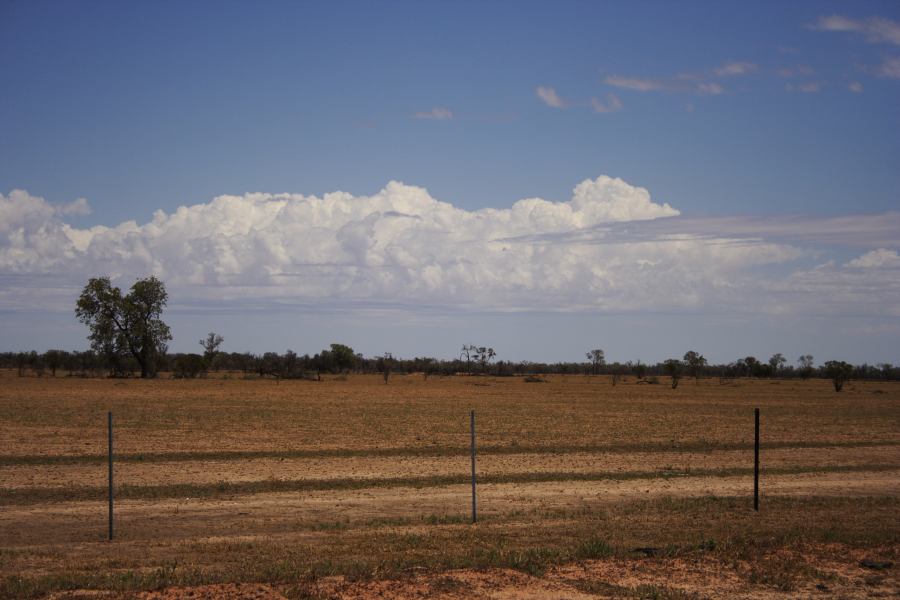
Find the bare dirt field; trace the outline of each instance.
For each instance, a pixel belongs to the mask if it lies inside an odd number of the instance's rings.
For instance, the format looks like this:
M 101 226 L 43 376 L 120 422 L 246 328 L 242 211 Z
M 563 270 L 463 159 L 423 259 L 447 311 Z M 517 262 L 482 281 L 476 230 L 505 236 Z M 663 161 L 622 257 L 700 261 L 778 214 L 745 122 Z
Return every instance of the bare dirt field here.
M 33 378 L 0 372 L 0 597 L 283 598 L 653 598 L 888 597 L 900 595 L 896 566 L 900 545 L 900 383 L 852 382 L 839 394 L 822 381 L 686 379 L 679 388 L 584 376 L 548 377 L 546 383 L 526 383 L 520 378 L 394 376 L 386 386 L 379 377 L 356 375 L 313 381 L 246 380 L 235 374 L 194 381 Z M 115 414 L 116 540 L 107 541 L 107 410 Z M 752 511 L 753 408 L 761 409 L 762 436 L 761 511 Z M 477 413 L 478 524 L 471 524 L 469 413 Z

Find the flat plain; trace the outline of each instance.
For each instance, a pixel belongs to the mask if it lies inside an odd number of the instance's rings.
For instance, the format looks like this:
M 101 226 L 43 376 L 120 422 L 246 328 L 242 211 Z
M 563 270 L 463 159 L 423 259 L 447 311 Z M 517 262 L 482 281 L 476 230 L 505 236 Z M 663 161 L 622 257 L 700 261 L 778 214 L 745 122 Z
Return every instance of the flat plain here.
M 900 545 L 900 382 L 852 382 L 836 394 L 828 381 L 684 379 L 678 389 L 626 379 L 613 386 L 607 377 L 549 376 L 540 384 L 518 378 L 393 376 L 386 385 L 380 377 L 354 374 L 315 381 L 248 380 L 236 373 L 195 380 L 132 380 L 16 377 L 14 371 L 0 374 L 0 595 L 7 597 L 251 597 L 644 598 L 894 596 L 900 594 L 896 566 Z M 116 516 L 115 541 L 107 541 L 107 411 L 114 417 Z M 761 410 L 761 511 L 752 511 L 753 408 Z M 476 410 L 479 523 L 471 523 L 469 410 Z

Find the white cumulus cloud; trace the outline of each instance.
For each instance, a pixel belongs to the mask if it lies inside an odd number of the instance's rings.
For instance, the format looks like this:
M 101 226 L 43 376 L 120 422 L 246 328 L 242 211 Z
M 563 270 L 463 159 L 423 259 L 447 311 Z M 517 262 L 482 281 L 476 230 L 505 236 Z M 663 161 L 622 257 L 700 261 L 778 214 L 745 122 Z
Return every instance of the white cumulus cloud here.
M 257 193 L 223 196 L 171 212 L 157 211 L 150 222 L 79 228 L 65 222 L 67 215 L 85 211 L 86 201 L 58 207 L 18 189 L 0 199 L 0 310 L 33 310 L 42 307 L 68 311 L 86 278 L 106 273 L 123 285 L 152 272 L 168 283 L 173 301 L 188 306 L 217 306 L 227 302 L 256 307 L 279 306 L 346 308 L 393 306 L 404 310 L 549 311 L 619 311 L 724 310 L 741 312 L 834 310 L 835 298 L 859 298 L 840 286 L 865 280 L 868 311 L 896 304 L 894 278 L 860 274 L 871 265 L 886 269 L 896 257 L 896 250 L 877 250 L 847 264 L 798 271 L 789 276 L 766 276 L 760 269 L 809 258 L 814 254 L 794 242 L 813 243 L 803 232 L 865 240 L 897 240 L 900 214 L 810 223 L 801 219 L 685 219 L 671 205 L 654 201 L 647 190 L 609 176 L 579 182 L 566 202 L 527 197 L 507 207 L 468 211 L 432 197 L 426 189 L 392 181 L 377 193 L 361 197 L 338 191 L 321 196 Z M 824 287 L 830 290 L 827 303 L 816 293 Z
M 900 268 L 900 256 L 896 250 L 892 250 L 880 248 L 869 252 L 859 257 L 848 262 L 847 266 L 866 269 L 891 268 Z

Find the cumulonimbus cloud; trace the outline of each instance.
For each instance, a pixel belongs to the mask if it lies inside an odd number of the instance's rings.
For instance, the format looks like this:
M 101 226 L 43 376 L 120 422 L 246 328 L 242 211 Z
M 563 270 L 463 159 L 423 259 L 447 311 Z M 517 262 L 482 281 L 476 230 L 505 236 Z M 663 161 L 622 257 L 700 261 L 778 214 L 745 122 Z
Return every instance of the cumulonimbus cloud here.
M 401 305 L 406 309 L 521 311 L 614 311 L 705 310 L 716 307 L 756 311 L 763 305 L 782 312 L 813 307 L 802 286 L 840 286 L 842 281 L 876 281 L 881 271 L 894 268 L 889 247 L 879 257 L 864 255 L 859 262 L 819 269 L 793 278 L 761 278 L 758 269 L 811 256 L 811 251 L 790 242 L 791 232 L 783 229 L 781 238 L 765 239 L 766 223 L 684 221 L 674 207 L 653 201 L 648 191 L 615 178 L 603 176 L 578 183 L 570 199 L 559 203 L 538 198 L 523 199 L 508 207 L 468 211 L 434 198 L 423 188 L 393 182 L 369 197 L 337 192 L 318 196 L 258 193 L 218 197 L 209 202 L 181 207 L 169 214 L 159 210 L 149 223 L 125 222 L 113 227 L 76 228 L 65 222 L 66 213 L 86 211 L 86 202 L 58 207 L 20 190 L 0 198 L 0 308 L 19 311 L 45 305 L 68 311 L 85 278 L 107 273 L 124 284 L 152 272 L 168 283 L 173 297 L 210 307 L 228 301 L 337 307 Z M 869 294 L 884 306 L 900 306 L 889 286 L 881 297 L 870 284 Z M 797 303 L 782 304 L 760 297 L 794 298 L 781 287 L 794 285 Z M 889 231 L 885 239 L 898 239 Z

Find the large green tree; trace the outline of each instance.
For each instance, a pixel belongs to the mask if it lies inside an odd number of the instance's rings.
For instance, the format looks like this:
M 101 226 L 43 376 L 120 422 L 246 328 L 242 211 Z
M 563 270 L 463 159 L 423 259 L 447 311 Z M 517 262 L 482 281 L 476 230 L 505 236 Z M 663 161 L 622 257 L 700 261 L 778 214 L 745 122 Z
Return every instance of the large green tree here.
M 169 327 L 160 319 L 168 297 L 163 282 L 153 276 L 137 280 L 125 296 L 118 287 L 113 286 L 109 277 L 90 278 L 78 299 L 75 311 L 77 318 L 90 328 L 91 348 L 111 358 L 114 366 L 117 357 L 129 353 L 140 366 L 142 378 L 155 377 L 157 358 L 166 352 L 168 341 L 172 339 Z

